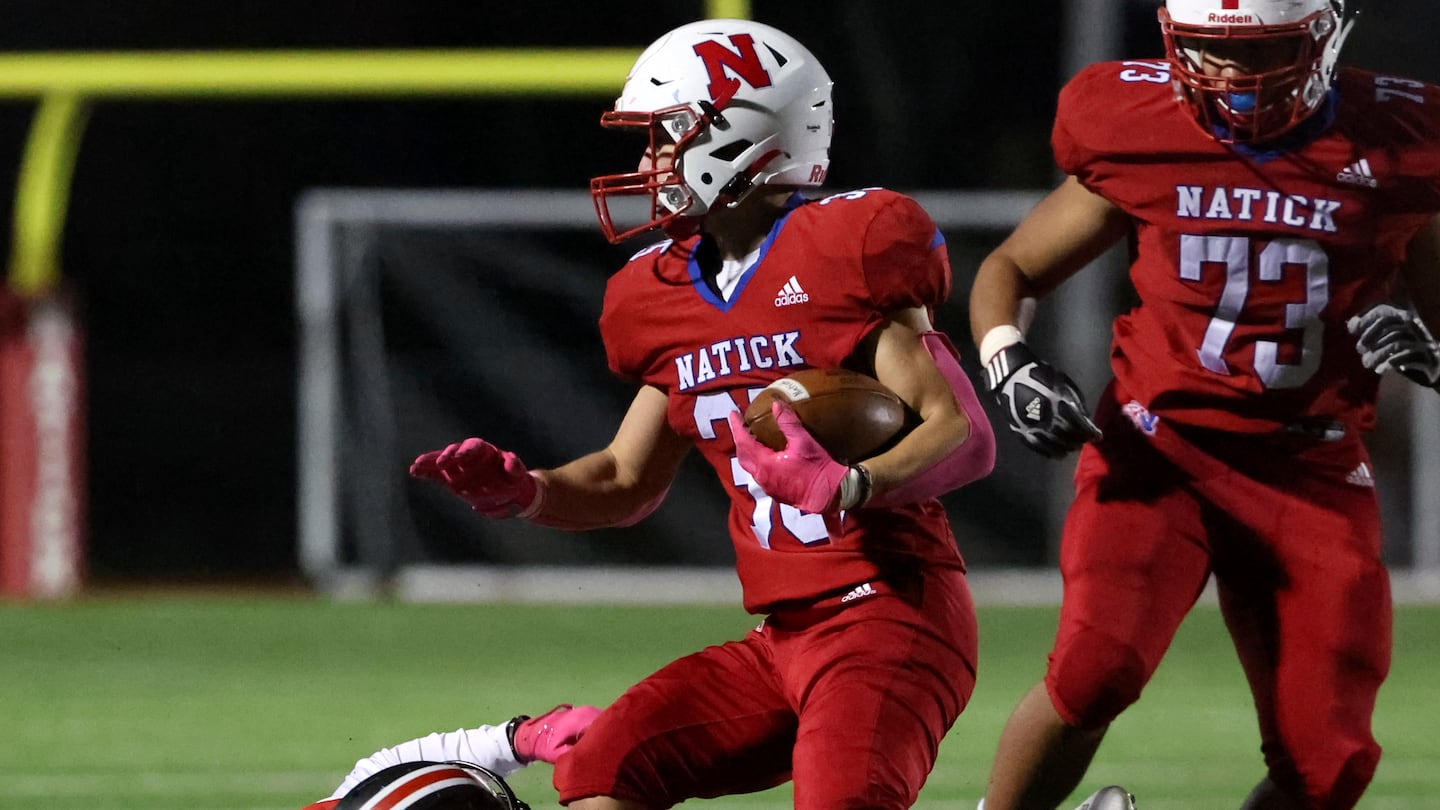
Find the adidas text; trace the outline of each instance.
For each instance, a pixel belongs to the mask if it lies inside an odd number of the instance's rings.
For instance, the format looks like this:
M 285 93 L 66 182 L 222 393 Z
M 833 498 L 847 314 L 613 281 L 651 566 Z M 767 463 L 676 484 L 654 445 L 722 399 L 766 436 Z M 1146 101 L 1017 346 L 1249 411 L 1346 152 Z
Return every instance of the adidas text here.
M 802 288 L 796 277 L 792 275 L 778 293 L 775 299 L 775 306 L 778 307 L 808 302 L 810 297 Z
M 1337 180 L 1340 182 L 1373 188 L 1377 187 L 1378 183 L 1372 172 L 1367 159 L 1363 158 L 1337 173 Z

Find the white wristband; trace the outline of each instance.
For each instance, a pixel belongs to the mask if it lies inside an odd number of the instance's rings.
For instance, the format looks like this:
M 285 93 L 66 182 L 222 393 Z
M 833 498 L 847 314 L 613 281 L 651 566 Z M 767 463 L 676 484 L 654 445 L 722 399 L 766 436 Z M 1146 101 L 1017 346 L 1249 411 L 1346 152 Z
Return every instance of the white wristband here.
M 1016 326 L 1008 324 L 1002 324 L 991 329 L 985 334 L 978 349 L 981 365 L 987 365 L 994 356 L 1007 347 L 1023 341 L 1025 336 Z
M 868 470 L 863 465 L 857 464 L 850 467 L 842 478 L 839 485 L 839 505 L 842 510 L 849 510 L 863 506 L 871 495 L 873 484 Z
M 533 478 L 536 484 L 536 489 L 534 499 L 518 513 L 517 517 L 525 519 L 532 519 L 540 513 L 545 503 L 548 487 L 543 478 L 532 471 L 528 474 Z
M 853 507 L 858 499 L 860 484 L 860 474 L 856 468 L 850 467 L 839 482 L 839 507 L 843 510 L 847 510 Z

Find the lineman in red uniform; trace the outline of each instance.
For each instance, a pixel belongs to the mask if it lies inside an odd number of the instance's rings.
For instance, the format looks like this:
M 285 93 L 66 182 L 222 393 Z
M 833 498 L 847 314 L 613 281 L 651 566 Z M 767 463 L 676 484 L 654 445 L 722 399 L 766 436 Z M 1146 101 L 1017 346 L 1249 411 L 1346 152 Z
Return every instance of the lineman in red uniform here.
M 1372 710 L 1390 661 L 1391 608 L 1373 477 L 1361 434 L 1372 426 L 1379 371 L 1393 368 L 1431 387 L 1438 377 L 1433 328 L 1440 323 L 1436 212 L 1440 210 L 1440 90 L 1416 81 L 1333 67 L 1346 28 L 1327 0 L 1170 0 L 1159 13 L 1169 58 L 1097 64 L 1083 71 L 1062 91 L 1053 133 L 1055 156 L 1068 177 L 981 266 L 971 297 L 972 326 L 994 391 L 1025 444 L 1054 457 L 1083 446 L 1060 556 L 1066 591 L 1047 675 L 1017 706 L 999 740 L 985 810 L 1052 809 L 1079 783 L 1109 723 L 1140 696 L 1184 617 L 1213 573 L 1226 621 L 1255 698 L 1267 772 L 1244 808 L 1351 808 L 1371 781 L 1381 751 L 1371 733 Z M 1025 347 L 1021 330 L 1022 300 L 1043 296 L 1123 237 L 1131 247 L 1130 275 L 1140 304 L 1114 321 L 1113 379 L 1090 420 L 1072 382 Z M 1384 303 L 1401 275 L 1419 316 Z
M 514 516 L 569 530 L 631 524 L 656 508 L 691 446 L 711 463 L 732 502 L 728 521 L 747 610 L 766 617 L 748 636 L 677 660 L 619 696 L 557 767 L 554 780 L 562 802 L 577 808 L 668 807 L 685 799 L 759 790 L 793 779 L 796 808 L 906 808 L 915 802 L 945 734 L 971 696 L 976 668 L 976 625 L 962 560 L 937 496 L 990 472 L 994 437 L 952 347 L 930 323 L 930 312 L 950 291 L 950 272 L 943 237 L 914 200 L 876 187 L 809 200 L 796 189 L 820 186 L 826 175 L 832 126 L 831 81 L 814 56 L 786 33 L 749 21 L 713 20 L 682 26 L 642 53 L 605 125 L 636 130 L 650 139 L 638 171 L 592 181 L 601 226 L 612 241 L 660 227 L 671 237 L 641 250 L 609 282 L 600 323 L 611 369 L 641 387 L 609 447 L 554 469 L 530 471 L 513 455 L 474 438 L 419 457 L 411 472 L 443 483 L 488 517 Z M 765 448 L 743 427 L 739 414 L 766 385 L 802 368 L 844 366 L 871 374 L 902 396 L 921 420 L 891 449 L 852 467 L 830 458 L 784 406 L 776 410 L 788 446 L 778 453 Z M 636 194 L 650 206 L 648 219 L 627 230 L 612 215 L 613 199 Z

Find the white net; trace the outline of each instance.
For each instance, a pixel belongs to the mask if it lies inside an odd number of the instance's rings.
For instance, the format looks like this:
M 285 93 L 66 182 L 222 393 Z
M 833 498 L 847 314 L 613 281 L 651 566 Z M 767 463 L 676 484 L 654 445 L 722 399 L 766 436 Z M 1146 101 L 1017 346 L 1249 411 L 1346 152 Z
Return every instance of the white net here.
M 698 455 L 693 453 L 664 506 L 639 526 L 578 537 L 523 523 L 482 521 L 441 488 L 410 480 L 406 468 L 416 454 L 468 436 L 481 435 L 539 467 L 555 465 L 606 445 L 634 391 L 609 374 L 596 326 L 606 279 L 639 246 L 611 247 L 598 235 L 592 205 L 584 192 L 327 190 L 309 194 L 300 206 L 298 299 L 302 333 L 299 440 L 301 565 L 314 582 L 333 587 L 355 577 L 414 590 L 426 571 L 443 591 L 485 586 L 492 591 L 536 568 L 607 571 L 660 570 L 660 581 L 688 582 L 676 592 L 701 592 L 689 574 L 713 572 L 728 582 L 733 557 L 725 531 L 725 499 Z M 1045 462 L 1003 435 L 996 474 L 945 499 L 962 550 L 973 569 L 1051 569 L 1074 464 Z M 935 319 L 960 347 L 977 385 L 980 378 L 965 311 L 969 285 L 980 259 L 1039 198 L 1038 191 L 916 193 L 946 234 L 956 278 L 954 294 Z M 1423 418 L 1424 400 L 1396 390 L 1373 443 L 1386 502 L 1386 529 L 1395 563 L 1435 567 L 1434 549 L 1402 541 L 1435 517 L 1409 495 L 1436 476 L 1409 447 L 1410 422 Z M 1108 318 L 1043 317 L 1030 338 L 1085 384 L 1091 402 L 1107 377 Z M 1081 274 L 1045 306 L 1100 313 L 1113 312 L 1125 293 L 1123 268 Z

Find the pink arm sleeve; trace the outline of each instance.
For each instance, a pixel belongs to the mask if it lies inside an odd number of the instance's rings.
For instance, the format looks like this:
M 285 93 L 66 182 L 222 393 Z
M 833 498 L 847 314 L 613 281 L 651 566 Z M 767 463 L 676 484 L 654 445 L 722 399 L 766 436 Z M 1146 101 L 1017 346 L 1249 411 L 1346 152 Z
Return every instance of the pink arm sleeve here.
M 891 506 L 936 497 L 987 476 L 994 468 L 996 446 L 993 431 L 968 376 L 959 364 L 959 354 L 945 335 L 937 330 L 921 333 L 920 338 L 954 393 L 957 403 L 969 422 L 971 432 L 964 442 L 930 468 L 895 488 L 879 494 L 867 502 L 866 506 Z

